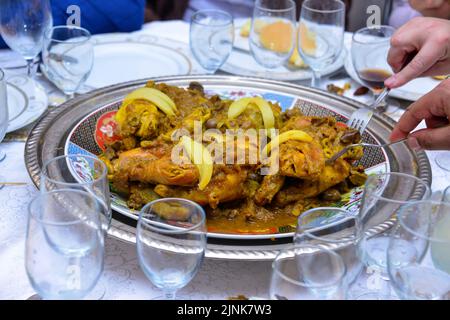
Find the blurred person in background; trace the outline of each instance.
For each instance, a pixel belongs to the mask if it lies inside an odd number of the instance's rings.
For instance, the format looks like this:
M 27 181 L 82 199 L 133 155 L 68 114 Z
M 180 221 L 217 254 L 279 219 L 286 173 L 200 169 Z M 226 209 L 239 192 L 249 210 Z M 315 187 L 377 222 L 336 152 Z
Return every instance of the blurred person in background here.
M 445 19 L 450 19 L 450 0 L 409 0 L 409 3 L 413 9 L 417 10 L 422 15 L 426 17 L 433 17 Z
M 145 22 L 150 22 L 160 20 L 178 20 L 182 19 L 188 7 L 189 0 L 147 0 L 147 3 L 145 11 Z
M 240 18 L 251 17 L 253 13 L 253 9 L 255 1 L 253 0 L 190 0 L 186 11 L 184 15 L 184 20 L 189 21 L 193 13 L 199 10 L 211 9 L 222 10 L 232 14 L 233 18 Z
M 411 0 L 393 0 L 392 8 L 389 20 L 389 25 L 395 28 L 399 28 L 413 18 L 421 16 L 421 13 L 415 10 L 410 4 Z
M 72 16 L 73 12 L 67 13 L 68 6 L 75 5 L 80 8 L 80 15 L 81 27 L 85 28 L 93 34 L 115 32 L 129 32 L 139 30 L 144 22 L 144 13 L 146 6 L 146 0 L 111 0 L 107 1 L 101 0 L 50 0 L 52 9 L 53 23 L 54 26 L 67 24 L 67 19 Z M 1 38 L 0 37 L 0 48 L 8 48 Z
M 421 16 L 423 12 L 419 12 L 419 8 L 430 8 L 421 2 L 431 2 L 420 0 L 361 0 L 355 1 L 347 0 L 343 0 L 346 6 L 347 14 L 346 19 L 347 30 L 354 31 L 367 26 L 367 20 L 371 13 L 367 11 L 370 6 L 377 5 L 381 10 L 381 24 L 388 24 L 396 28 L 398 28 L 410 20 L 415 17 Z M 187 9 L 184 15 L 184 20 L 189 21 L 192 14 L 197 11 L 204 9 L 217 9 L 226 11 L 232 14 L 234 18 L 251 17 L 253 13 L 253 9 L 255 0 L 196 0 L 184 1 L 182 0 L 178 2 L 189 2 Z M 297 9 L 297 19 L 299 15 L 304 0 L 295 0 Z M 443 1 L 447 3 L 447 0 L 433 0 L 434 2 L 439 1 Z
M 101 0 L 50 0 L 51 3 L 54 25 L 65 25 L 68 17 L 71 15 L 67 13 L 67 8 L 72 5 L 79 5 L 81 16 L 81 27 L 88 29 L 93 34 L 113 32 L 129 32 L 139 30 L 144 22 L 144 12 L 146 3 L 145 0 L 111 0 L 107 1 Z
M 446 19 L 450 18 L 450 0 L 394 0 L 391 15 L 389 20 L 389 24 L 394 27 L 398 28 L 405 24 L 413 18 L 422 16 L 427 17 L 432 17 Z
M 245 18 L 252 17 L 255 0 L 191 0 L 185 2 L 188 2 L 187 9 L 184 15 L 184 20 L 189 21 L 193 13 L 199 10 L 210 9 L 214 9 L 221 10 L 225 11 L 229 13 L 235 18 Z M 292 0 L 296 3 L 297 15 L 297 19 L 299 18 L 299 14 L 304 0 Z M 351 0 L 342 0 L 346 5 L 347 13 L 351 5 Z M 183 2 L 184 0 L 179 1 Z

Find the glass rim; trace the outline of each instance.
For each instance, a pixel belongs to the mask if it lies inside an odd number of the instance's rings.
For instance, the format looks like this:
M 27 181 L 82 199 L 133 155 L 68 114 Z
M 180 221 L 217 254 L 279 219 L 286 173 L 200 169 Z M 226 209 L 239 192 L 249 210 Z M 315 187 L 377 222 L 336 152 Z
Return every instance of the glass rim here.
M 279 13 L 288 12 L 292 10 L 293 8 L 295 11 L 295 6 L 296 6 L 295 2 L 292 0 L 285 0 L 291 5 L 287 8 L 283 9 L 273 9 L 265 8 L 261 6 L 260 1 L 256 1 L 255 4 L 255 9 L 257 9 L 263 11 L 275 13 Z
M 84 186 L 93 184 L 97 182 L 106 178 L 108 171 L 106 165 L 103 161 L 96 157 L 88 155 L 83 155 L 63 155 L 47 160 L 42 167 L 40 175 L 41 175 L 41 181 L 44 175 L 46 180 L 52 183 L 68 186 L 77 185 Z M 65 182 L 57 180 L 48 176 L 48 172 L 47 167 L 52 163 L 59 160 L 64 159 L 72 158 L 73 157 L 81 157 L 90 159 L 95 161 L 99 163 L 102 167 L 103 171 L 101 175 L 92 181 L 88 182 Z M 42 181 L 39 182 L 42 183 Z
M 302 3 L 302 8 L 304 8 L 312 12 L 329 14 L 327 13 L 335 13 L 343 11 L 345 11 L 345 3 L 340 0 L 334 0 L 335 2 L 340 4 L 340 8 L 336 9 L 329 9 L 325 10 L 315 9 L 308 6 L 307 4 L 313 0 L 307 0 Z
M 445 201 L 447 193 L 449 197 L 450 195 L 450 185 L 448 186 L 444 189 L 442 195 L 442 199 L 445 200 L 441 202 L 447 202 Z
M 50 28 L 44 33 L 44 37 L 48 40 L 58 43 L 66 43 L 79 44 L 84 43 L 88 41 L 92 38 L 92 33 L 91 35 L 90 31 L 85 28 L 77 26 L 60 25 L 58 26 L 54 26 Z M 71 30 L 78 30 L 86 33 L 85 35 L 81 35 L 81 37 L 84 37 L 81 41 L 73 40 L 75 37 L 74 38 L 70 38 L 66 40 L 62 40 L 54 39 L 53 36 L 53 31 L 58 30 L 64 30 L 62 29 Z
M 204 26 L 219 27 L 227 26 L 231 24 L 233 24 L 233 18 L 231 14 L 223 10 L 215 9 L 205 9 L 203 10 L 199 10 L 192 14 L 191 19 L 191 23 L 193 23 Z M 196 19 L 198 15 L 203 14 L 207 14 L 209 13 L 213 13 L 222 15 L 223 17 L 227 19 L 222 23 L 221 23 L 214 25 L 203 23 L 199 20 Z
M 272 263 L 272 268 L 275 273 L 282 278 L 287 281 L 298 286 L 310 288 L 324 288 L 332 286 L 337 284 L 343 281 L 347 272 L 347 268 L 341 256 L 332 250 L 318 246 L 312 245 L 296 244 L 288 249 L 283 250 L 279 252 Z M 279 261 L 287 259 L 295 258 L 296 252 L 295 254 L 296 249 L 300 249 L 302 248 L 309 248 L 315 250 L 311 252 L 323 251 L 330 255 L 335 257 L 339 264 L 341 268 L 342 272 L 336 280 L 326 284 L 320 285 L 312 285 L 302 281 L 295 280 L 290 277 L 286 275 L 276 266 Z
M 87 196 L 93 200 L 97 203 L 101 205 L 101 206 L 106 213 L 108 209 L 106 206 L 99 198 L 92 194 L 86 191 L 73 189 L 57 189 L 59 190 L 54 190 L 46 192 L 40 192 L 32 199 L 28 205 L 28 212 L 30 217 L 31 217 L 39 223 L 51 226 L 68 226 L 75 225 L 92 219 L 88 219 L 88 217 L 80 218 L 65 222 L 53 222 L 46 219 L 43 219 L 36 216 L 36 211 L 32 210 L 32 206 L 39 200 L 44 198 L 50 195 L 60 193 L 76 193 L 85 196 Z M 101 229 L 101 219 L 99 216 L 98 219 L 99 226 Z
M 379 25 L 381 26 L 373 27 L 366 27 L 359 29 L 353 33 L 352 38 L 352 42 L 354 42 L 360 44 L 368 44 L 368 42 L 363 42 L 356 39 L 356 36 L 361 34 L 363 31 L 381 29 L 381 28 L 388 29 L 389 29 L 393 31 L 392 35 L 388 37 L 384 38 L 380 38 L 380 40 L 376 41 L 377 43 L 390 42 L 390 40 L 392 36 L 395 32 L 397 30 L 393 27 L 388 25 Z
M 375 179 L 375 177 L 386 176 L 398 176 L 407 178 L 411 178 L 415 180 L 419 183 L 425 186 L 425 192 L 424 197 L 425 195 L 430 196 L 431 194 L 431 190 L 429 186 L 426 182 L 419 178 L 415 176 L 408 174 L 397 172 L 387 172 L 389 173 L 384 173 L 372 175 L 369 175 L 366 181 L 366 183 L 371 179 Z M 374 194 L 371 194 L 370 197 L 371 197 L 384 200 L 392 203 L 401 204 L 405 204 L 411 201 L 424 201 L 424 199 L 416 200 L 397 200 Z M 364 189 L 365 191 L 366 189 L 366 185 Z M 365 198 L 365 196 L 362 197 Z
M 206 219 L 206 215 L 204 209 L 198 204 L 194 201 L 182 198 L 175 198 L 177 197 L 172 198 L 163 198 L 154 200 L 148 203 L 143 207 L 141 209 L 139 213 L 138 224 L 138 229 L 143 225 L 151 230 L 164 234 L 182 234 L 191 231 L 195 231 L 200 225 L 205 225 Z M 195 224 L 187 228 L 183 228 L 180 230 L 166 230 L 159 227 L 154 224 L 145 221 L 144 214 L 148 214 L 143 210 L 146 210 L 152 206 L 156 203 L 163 202 L 167 202 L 172 201 L 183 202 L 188 204 L 194 207 L 199 211 L 201 216 L 201 220 Z
M 422 204 L 429 204 L 433 206 L 437 205 L 440 206 L 444 205 L 450 208 L 450 203 L 446 202 L 429 200 L 424 200 L 420 201 L 415 201 L 411 203 L 406 204 L 398 211 L 397 218 L 400 226 L 413 235 L 430 242 L 439 243 L 443 243 L 450 244 L 450 240 L 443 240 L 439 238 L 432 236 L 428 236 L 422 233 L 416 231 L 410 227 L 406 223 L 404 219 L 405 212 L 408 208 Z M 432 215 L 431 211 L 428 215 Z
M 317 207 L 319 208 L 314 208 L 306 211 L 301 214 L 298 219 L 297 226 L 297 231 L 300 227 L 300 221 L 302 217 L 306 214 L 308 215 L 318 211 L 330 210 L 331 211 L 338 211 L 346 214 L 345 219 L 335 221 L 325 225 L 317 227 L 304 230 L 300 233 L 296 231 L 295 236 L 300 236 L 305 235 L 311 239 L 322 240 L 332 243 L 340 244 L 341 243 L 347 243 L 353 240 L 359 239 L 363 236 L 362 229 L 361 232 L 361 237 L 353 237 L 353 236 L 340 239 L 336 239 L 330 238 L 326 236 L 317 236 L 313 234 L 314 232 L 327 229 L 328 228 L 333 227 L 347 221 L 352 220 L 357 221 L 359 224 L 360 220 L 357 215 L 352 215 L 349 211 L 342 208 L 336 207 Z

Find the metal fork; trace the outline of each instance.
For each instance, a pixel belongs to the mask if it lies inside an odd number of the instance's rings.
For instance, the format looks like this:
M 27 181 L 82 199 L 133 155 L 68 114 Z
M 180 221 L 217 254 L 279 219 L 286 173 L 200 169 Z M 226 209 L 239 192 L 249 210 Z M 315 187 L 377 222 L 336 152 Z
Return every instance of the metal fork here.
M 364 108 L 359 109 L 353 113 L 347 123 L 348 126 L 358 130 L 361 134 L 364 132 L 376 109 L 381 103 L 389 93 L 391 89 L 386 86 L 374 103 L 367 107 L 362 107 Z M 405 60 L 401 69 L 401 70 L 412 61 L 415 56 L 417 52 L 412 52 L 406 56 Z
M 335 154 L 330 158 L 326 160 L 326 164 L 330 164 L 334 163 L 337 159 L 344 155 L 347 151 L 354 147 L 362 146 L 363 147 L 372 147 L 383 148 L 390 147 L 394 145 L 402 143 L 408 140 L 407 139 L 407 138 L 393 142 L 379 145 L 376 144 L 362 143 L 355 144 L 349 145 L 344 148 Z
M 389 88 L 385 88 L 375 101 L 374 103 L 367 107 L 360 108 L 353 113 L 347 123 L 348 126 L 353 128 L 357 130 L 362 134 L 365 130 L 374 113 L 375 110 L 380 104 L 388 94 L 391 90 Z

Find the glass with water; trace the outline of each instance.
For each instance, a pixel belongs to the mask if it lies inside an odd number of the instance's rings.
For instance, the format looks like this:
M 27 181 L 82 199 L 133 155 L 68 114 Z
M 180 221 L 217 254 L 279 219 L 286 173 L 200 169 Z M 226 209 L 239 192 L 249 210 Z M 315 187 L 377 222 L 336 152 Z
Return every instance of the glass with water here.
M 58 26 L 49 30 L 45 35 L 45 41 L 42 55 L 44 70 L 48 78 L 69 97 L 73 97 L 75 93 L 86 80 L 88 77 L 92 68 L 94 59 L 93 45 L 90 39 L 91 37 L 89 31 L 83 28 L 72 26 Z
M 192 53 L 199 64 L 211 74 L 215 73 L 225 62 L 229 56 L 232 50 L 234 39 L 234 26 L 232 16 L 226 12 L 218 10 L 202 10 L 195 13 L 191 18 L 190 31 L 190 45 Z

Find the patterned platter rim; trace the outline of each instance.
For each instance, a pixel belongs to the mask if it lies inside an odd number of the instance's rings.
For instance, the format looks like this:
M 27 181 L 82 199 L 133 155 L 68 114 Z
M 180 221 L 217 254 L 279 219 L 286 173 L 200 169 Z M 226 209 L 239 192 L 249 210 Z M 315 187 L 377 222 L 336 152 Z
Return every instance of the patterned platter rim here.
M 122 102 L 121 100 L 103 106 L 91 112 L 78 122 L 68 134 L 65 146 L 65 155 L 86 154 L 95 156 L 103 149 L 105 140 L 117 138 L 112 135 L 111 116 Z M 334 115 L 341 121 L 348 121 L 338 112 L 334 113 L 326 108 L 306 102 L 295 96 L 283 94 L 278 91 L 266 90 L 257 93 L 254 88 L 238 88 L 229 86 L 222 88 L 215 88 L 211 90 L 205 87 L 207 94 L 217 94 L 227 99 L 238 99 L 246 96 L 259 95 L 266 99 L 278 102 L 284 111 L 296 105 L 300 107 L 306 115 Z M 293 238 L 294 234 L 291 224 L 274 228 L 268 228 L 260 231 L 252 232 L 236 230 L 232 232 L 225 233 L 218 230 L 208 230 L 208 238 L 240 240 L 254 240 L 288 238 Z M 368 174 L 391 171 L 387 155 L 384 149 L 368 149 L 363 158 L 362 162 Z M 347 210 L 353 215 L 359 210 L 362 193 L 362 188 L 357 187 L 343 197 L 338 206 Z M 138 220 L 138 212 L 127 207 L 124 203 L 125 199 L 117 194 L 111 193 L 111 206 L 114 211 L 134 220 Z M 377 139 L 367 132 L 363 137 L 367 143 L 374 143 L 379 144 L 384 142 Z
M 43 161 L 64 153 L 65 142 L 70 131 L 80 120 L 93 111 L 100 107 L 124 97 L 130 91 L 144 84 L 148 79 L 143 79 L 119 84 L 102 88 L 68 101 L 62 105 L 45 113 L 32 129 L 25 146 L 25 161 L 28 172 L 35 185 L 39 186 L 40 173 Z M 197 81 L 208 86 L 235 86 L 258 90 L 270 90 L 300 97 L 304 100 L 322 105 L 347 117 L 356 109 L 362 107 L 362 103 L 343 97 L 336 96 L 324 91 L 288 83 L 255 78 L 227 76 L 177 76 L 151 79 L 158 82 L 164 82 L 174 85 L 183 86 L 192 81 Z M 241 260 L 273 260 L 280 250 L 289 248 L 292 244 L 275 240 L 268 240 L 264 243 L 250 240 L 230 241 L 215 241 L 209 244 L 205 257 L 218 259 Z M 430 185 L 432 177 L 431 167 L 425 152 L 414 152 L 405 145 L 388 153 L 388 159 L 391 171 L 399 171 L 416 175 Z M 384 115 L 376 114 L 367 129 L 379 140 L 386 140 L 395 123 L 392 119 Z M 135 227 L 113 218 L 108 235 L 126 242 L 135 243 Z M 373 234 L 384 232 L 394 225 L 396 217 L 389 217 L 379 221 L 375 221 L 368 233 Z M 396 159 L 403 159 L 399 163 Z

